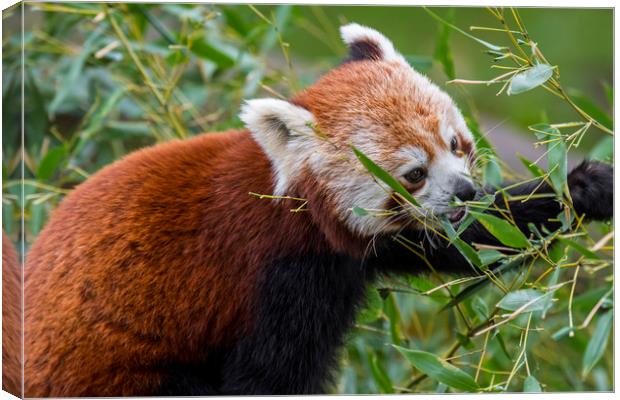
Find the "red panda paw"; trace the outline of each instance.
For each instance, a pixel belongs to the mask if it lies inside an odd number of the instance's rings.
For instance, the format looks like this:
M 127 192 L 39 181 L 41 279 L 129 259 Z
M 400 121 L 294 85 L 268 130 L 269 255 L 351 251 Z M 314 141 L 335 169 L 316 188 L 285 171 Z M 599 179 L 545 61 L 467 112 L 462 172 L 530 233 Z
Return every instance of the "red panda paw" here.
M 601 220 L 607 220 L 613 218 L 613 168 L 611 165 L 597 161 L 589 161 L 585 160 L 572 170 L 568 176 L 568 183 L 575 210 L 578 214 L 585 214 L 588 219 Z

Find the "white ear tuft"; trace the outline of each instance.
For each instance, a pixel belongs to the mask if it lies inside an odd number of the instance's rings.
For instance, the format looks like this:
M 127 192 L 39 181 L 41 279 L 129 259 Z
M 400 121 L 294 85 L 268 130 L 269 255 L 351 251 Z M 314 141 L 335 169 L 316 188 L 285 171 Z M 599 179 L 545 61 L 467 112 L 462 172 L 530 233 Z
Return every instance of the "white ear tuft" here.
M 312 150 L 312 144 L 314 117 L 310 112 L 285 100 L 271 99 L 256 99 L 247 101 L 242 106 L 240 117 L 256 141 L 263 149 L 272 162 L 276 176 L 275 189 L 274 194 L 281 195 L 286 191 L 289 183 L 297 174 L 300 164 Z
M 312 128 L 308 125 L 314 122 L 313 115 L 308 111 L 289 102 L 284 100 L 272 99 L 267 98 L 265 99 L 258 99 L 248 100 L 242 105 L 240 117 L 247 127 L 253 134 L 256 138 L 267 136 L 271 137 L 275 140 L 285 141 L 290 137 L 303 134 L 312 134 Z
M 366 60 L 405 61 L 402 55 L 395 50 L 392 42 L 379 32 L 371 28 L 354 23 L 341 26 L 340 31 L 342 39 L 349 47 L 351 60 Z

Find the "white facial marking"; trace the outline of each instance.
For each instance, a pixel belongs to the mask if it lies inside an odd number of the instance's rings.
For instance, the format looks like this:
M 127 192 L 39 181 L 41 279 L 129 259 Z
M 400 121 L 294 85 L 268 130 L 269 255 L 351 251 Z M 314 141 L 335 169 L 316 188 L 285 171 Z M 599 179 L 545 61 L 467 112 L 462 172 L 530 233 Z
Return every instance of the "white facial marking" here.
M 396 170 L 395 177 L 398 178 L 404 175 L 408 172 L 415 168 L 422 167 L 426 167 L 428 162 L 428 156 L 426 152 L 422 149 L 414 146 L 407 146 L 398 151 L 397 154 L 398 159 L 407 160 Z
M 454 199 L 455 185 L 459 180 L 464 179 L 471 181 L 466 159 L 465 157 L 458 157 L 449 151 L 443 151 L 435 157 L 428 169 L 427 181 L 423 195 L 419 196 L 420 204 L 425 208 L 435 214 L 440 214 L 451 210 L 449 205 Z

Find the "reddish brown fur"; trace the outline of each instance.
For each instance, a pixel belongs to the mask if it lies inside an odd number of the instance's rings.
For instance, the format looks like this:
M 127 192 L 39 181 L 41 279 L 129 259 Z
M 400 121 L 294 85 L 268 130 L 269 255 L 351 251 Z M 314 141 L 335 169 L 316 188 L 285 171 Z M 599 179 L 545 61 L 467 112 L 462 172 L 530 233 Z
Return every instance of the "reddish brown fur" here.
M 439 130 L 439 119 L 438 110 L 428 103 L 426 95 L 422 92 L 423 88 L 412 87 L 407 81 L 407 75 L 403 74 L 403 67 L 398 63 L 367 61 L 360 61 L 345 64 L 333 70 L 297 96 L 292 102 L 307 109 L 316 117 L 319 129 L 332 134 L 333 139 L 345 145 L 355 131 L 357 120 L 361 114 L 371 119 L 370 123 L 383 128 L 380 142 L 376 143 L 379 153 L 392 154 L 394 150 L 405 146 L 417 146 L 426 151 L 431 161 L 438 150 L 447 148 L 448 144 L 442 139 Z M 397 92 L 386 88 L 399 87 L 403 89 Z M 418 116 L 414 122 L 410 117 L 414 115 Z
M 473 143 L 469 140 L 460 132 L 458 132 L 457 135 L 458 136 L 459 148 L 465 155 L 469 155 L 473 151 L 474 147 Z
M 169 363 L 204 359 L 212 348 L 222 348 L 251 328 L 252 316 L 249 311 L 253 301 L 255 281 L 259 267 L 275 258 L 330 246 L 306 212 L 290 213 L 299 204 L 289 200 L 274 201 L 250 196 L 248 192 L 273 193 L 272 173 L 268 159 L 247 131 L 203 135 L 184 141 L 176 141 L 140 151 L 103 169 L 65 198 L 27 256 L 25 291 L 25 396 L 133 395 L 145 394 L 165 379 L 164 370 Z M 323 216 L 329 242 L 345 250 L 354 239 L 335 228 L 330 230 L 330 221 Z M 322 205 L 318 190 L 308 192 L 311 203 Z
M 21 282 L 20 265 L 18 255 L 11 241 L 3 231 L 2 236 L 2 389 L 16 396 L 21 397 L 21 375 L 22 371 L 21 360 L 21 335 Z

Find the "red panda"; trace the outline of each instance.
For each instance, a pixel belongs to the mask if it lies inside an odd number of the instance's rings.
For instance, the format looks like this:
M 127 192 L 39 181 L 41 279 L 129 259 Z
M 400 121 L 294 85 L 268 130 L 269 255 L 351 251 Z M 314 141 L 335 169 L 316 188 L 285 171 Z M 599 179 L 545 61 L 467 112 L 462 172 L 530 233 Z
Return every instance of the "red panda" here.
M 22 295 L 21 274 L 19 258 L 16 250 L 7 235 L 2 231 L 2 238 L 2 389 L 16 396 L 21 397 L 22 387 L 21 373 L 22 369 L 21 357 L 22 323 L 21 303 Z
M 462 220 L 467 208 L 451 206 L 453 199 L 472 200 L 480 193 L 471 181 L 468 159 L 476 147 L 472 136 L 452 99 L 406 63 L 389 40 L 375 30 L 351 23 L 340 30 L 350 50 L 349 59 L 289 101 L 270 99 L 249 100 L 240 113 L 246 129 L 197 136 L 140 150 L 94 174 L 62 201 L 28 253 L 25 268 L 24 352 L 26 397 L 69 396 L 273 394 L 323 393 L 329 388 L 338 353 L 368 284 L 380 274 L 396 272 L 415 273 L 425 267 L 418 257 L 390 239 L 399 229 L 428 249 L 428 258 L 438 270 L 471 273 L 467 262 L 450 243 L 428 243 L 421 224 L 406 216 L 413 212 L 427 220 L 443 215 L 456 225 Z M 612 217 L 612 167 L 588 161 L 571 172 L 568 180 L 575 210 L 597 219 Z M 390 189 L 374 180 L 352 155 L 353 144 L 399 180 L 421 205 L 413 209 L 395 204 Z M 551 227 L 562 206 L 548 196 L 510 205 L 514 220 L 526 232 L 530 223 Z M 493 237 L 475 222 L 463 232 L 464 241 L 495 244 Z M 394 210 L 395 215 L 388 218 L 351 213 L 353 207 Z M 292 197 L 307 200 L 304 212 L 290 212 L 300 205 Z M 524 185 L 510 191 L 529 193 L 537 186 Z M 258 199 L 250 193 L 275 195 L 275 199 Z M 536 190 L 552 192 L 544 183 Z

